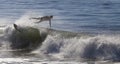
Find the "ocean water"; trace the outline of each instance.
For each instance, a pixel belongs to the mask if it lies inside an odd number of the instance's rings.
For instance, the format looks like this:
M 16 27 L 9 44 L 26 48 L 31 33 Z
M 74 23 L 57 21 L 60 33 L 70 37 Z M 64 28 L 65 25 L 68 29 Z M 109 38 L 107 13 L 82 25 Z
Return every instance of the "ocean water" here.
M 119 0 L 91 0 L 93 1 L 85 0 L 73 0 L 75 1 L 67 0 L 63 0 L 59 1 L 53 0 L 44 0 L 46 1 L 40 0 L 35 0 L 37 1 L 31 0 L 14 0 L 10 1 L 6 0 L 1 0 L 0 3 L 0 12 L 1 24 L 12 23 L 13 23 L 20 18 L 25 15 L 32 16 L 32 17 L 36 17 L 48 15 L 53 15 L 54 17 L 55 18 L 51 21 L 53 22 L 52 25 L 53 28 L 65 30 L 81 32 L 80 31 L 94 32 L 98 31 L 102 32 L 106 32 L 119 31 L 120 21 L 119 23 L 120 7 Z
M 119 64 L 120 58 L 120 7 L 120 1 L 118 0 L 66 0 L 16 0 L 0 0 L 0 63 L 3 64 Z M 50 28 L 48 22 L 42 22 L 38 24 L 35 24 L 36 20 L 31 20 L 28 18 L 35 17 L 40 17 L 45 16 L 48 15 L 53 15 L 52 23 L 52 27 Z M 18 25 L 19 30 L 20 30 L 24 31 L 21 33 L 15 30 L 13 26 L 14 23 Z M 40 35 L 40 37 L 38 36 L 36 35 Z

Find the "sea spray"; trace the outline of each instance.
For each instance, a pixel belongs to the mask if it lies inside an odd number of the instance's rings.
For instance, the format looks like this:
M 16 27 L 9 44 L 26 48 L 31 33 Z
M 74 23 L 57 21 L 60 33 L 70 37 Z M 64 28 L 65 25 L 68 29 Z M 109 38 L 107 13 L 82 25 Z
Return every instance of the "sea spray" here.
M 16 24 L 18 29 L 18 30 L 14 30 L 16 29 L 12 26 L 14 25 L 12 24 L 9 26 L 5 28 L 5 35 L 4 35 L 9 42 L 11 43 L 10 47 L 13 49 L 23 50 L 28 51 L 26 50 L 30 51 L 37 48 L 37 47 L 42 45 L 42 43 L 45 39 L 47 36 L 47 30 L 44 30 L 44 31 L 40 29 L 35 26 L 37 24 L 33 23 L 35 22 L 29 19 L 31 16 L 34 16 L 34 14 L 27 13 L 20 18 L 21 19 L 16 20 L 14 24 Z M 17 31 L 20 30 L 22 32 Z

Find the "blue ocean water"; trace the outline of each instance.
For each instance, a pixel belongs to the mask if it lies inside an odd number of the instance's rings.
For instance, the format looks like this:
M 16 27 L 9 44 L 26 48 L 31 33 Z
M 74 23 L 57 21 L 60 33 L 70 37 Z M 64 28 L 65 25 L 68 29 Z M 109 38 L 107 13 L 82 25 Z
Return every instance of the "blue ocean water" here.
M 0 63 L 3 64 L 55 64 L 116 64 L 120 62 L 120 20 L 120 0 L 0 0 Z M 33 23 L 37 21 L 28 19 L 32 17 L 39 17 L 47 15 L 52 15 L 54 16 L 52 20 L 52 26 L 50 30 L 49 28 L 49 24 L 46 22 L 42 22 L 38 24 Z M 13 24 L 13 23 L 17 24 L 18 27 L 14 29 Z M 17 29 L 21 31 L 14 30 Z M 80 32 L 78 33 L 75 32 Z
M 81 31 L 86 32 L 119 32 L 120 30 L 120 1 L 118 0 L 0 0 L 0 19 L 1 19 L 0 23 L 3 24 L 11 24 L 15 22 L 18 19 L 27 13 L 29 14 L 33 13 L 37 13 L 35 14 L 43 16 L 46 15 L 53 15 L 54 17 L 52 21 L 52 28 L 60 30 L 72 31 L 79 32 Z

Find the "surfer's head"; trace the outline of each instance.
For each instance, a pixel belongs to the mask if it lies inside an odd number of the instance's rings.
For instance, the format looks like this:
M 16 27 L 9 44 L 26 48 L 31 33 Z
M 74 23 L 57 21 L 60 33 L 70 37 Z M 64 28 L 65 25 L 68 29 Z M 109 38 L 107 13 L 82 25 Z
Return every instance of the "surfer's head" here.
M 51 15 L 50 18 L 53 18 L 53 15 Z

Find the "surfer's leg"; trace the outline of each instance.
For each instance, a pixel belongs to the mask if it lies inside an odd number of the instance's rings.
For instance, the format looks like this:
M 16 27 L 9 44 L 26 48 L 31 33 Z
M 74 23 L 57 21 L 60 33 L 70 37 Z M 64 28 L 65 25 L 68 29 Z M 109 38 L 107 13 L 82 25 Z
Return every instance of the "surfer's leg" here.
M 29 20 L 34 19 L 38 19 L 33 17 L 31 18 L 29 18 Z
M 39 23 L 43 21 L 41 20 L 37 22 L 34 23 Z

